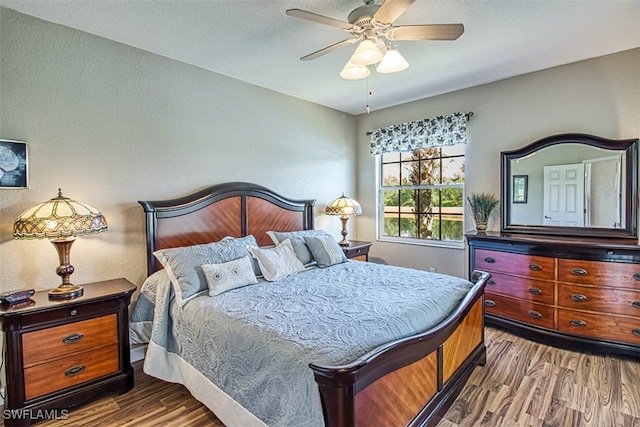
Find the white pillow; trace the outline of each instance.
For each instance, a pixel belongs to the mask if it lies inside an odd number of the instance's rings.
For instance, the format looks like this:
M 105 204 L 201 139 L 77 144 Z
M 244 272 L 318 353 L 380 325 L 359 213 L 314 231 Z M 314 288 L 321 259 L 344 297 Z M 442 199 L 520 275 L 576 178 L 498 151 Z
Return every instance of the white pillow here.
M 249 255 L 241 258 L 227 262 L 218 264 L 208 264 L 202 265 L 202 269 L 207 282 L 209 286 L 209 295 L 214 296 L 236 288 L 258 283 L 257 279 L 253 271 L 252 262 Z
M 310 251 L 304 241 L 304 237 L 311 236 L 318 236 L 329 235 L 326 231 L 322 230 L 310 229 L 312 230 L 302 230 L 286 232 L 268 231 L 266 233 L 272 240 L 275 245 L 287 239 L 290 240 L 295 254 L 302 263 L 306 265 L 315 261 Z
M 305 268 L 301 261 L 297 258 L 289 239 L 286 239 L 273 248 L 260 248 L 252 246 L 247 246 L 247 248 L 258 262 L 261 271 L 264 277 L 268 281 L 276 281 L 305 270 Z

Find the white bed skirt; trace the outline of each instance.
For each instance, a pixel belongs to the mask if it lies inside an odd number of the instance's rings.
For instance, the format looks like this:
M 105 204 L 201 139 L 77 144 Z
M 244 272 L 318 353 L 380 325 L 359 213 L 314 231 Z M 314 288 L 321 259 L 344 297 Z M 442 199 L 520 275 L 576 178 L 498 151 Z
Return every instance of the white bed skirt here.
M 204 376 L 191 365 L 174 353 L 168 352 L 163 348 L 151 342 L 149 342 L 143 368 L 145 373 L 165 381 L 183 384 L 195 398 L 207 407 L 228 427 L 267 427 L 267 425 L 247 410 Z

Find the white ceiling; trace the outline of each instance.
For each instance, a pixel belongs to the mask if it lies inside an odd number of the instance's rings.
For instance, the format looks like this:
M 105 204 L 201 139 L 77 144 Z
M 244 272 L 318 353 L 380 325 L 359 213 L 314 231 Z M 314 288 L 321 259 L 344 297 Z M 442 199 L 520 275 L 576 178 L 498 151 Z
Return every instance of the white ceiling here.
M 363 4 L 361 0 L 131 0 L 0 0 L 0 5 L 34 16 L 191 64 L 266 88 L 352 114 L 364 113 L 368 102 L 373 110 L 559 65 L 633 48 L 640 47 L 640 0 L 440 0 L 418 0 L 396 21 L 395 25 L 444 23 L 464 23 L 465 33 L 456 41 L 402 41 L 395 44 L 411 66 L 403 72 L 383 75 L 373 71 L 368 80 L 346 81 L 338 75 L 355 47 L 348 47 L 311 61 L 302 62 L 298 58 L 348 37 L 340 29 L 287 16 L 285 9 L 298 8 L 345 21 L 350 11 Z

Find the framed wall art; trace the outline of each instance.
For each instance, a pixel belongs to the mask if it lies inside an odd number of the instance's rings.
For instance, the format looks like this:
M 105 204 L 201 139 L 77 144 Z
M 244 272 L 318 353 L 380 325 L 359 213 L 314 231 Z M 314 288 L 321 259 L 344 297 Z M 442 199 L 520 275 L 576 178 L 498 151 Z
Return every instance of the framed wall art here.
M 513 203 L 520 203 L 527 204 L 528 188 L 528 175 L 514 175 L 512 189 L 513 187 Z
M 27 142 L 0 139 L 0 189 L 19 189 L 28 187 L 28 155 Z

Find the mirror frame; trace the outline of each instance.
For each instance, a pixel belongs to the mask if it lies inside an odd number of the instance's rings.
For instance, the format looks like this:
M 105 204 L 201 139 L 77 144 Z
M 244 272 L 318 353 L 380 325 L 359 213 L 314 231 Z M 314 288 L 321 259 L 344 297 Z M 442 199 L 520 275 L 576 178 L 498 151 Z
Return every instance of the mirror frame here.
M 536 141 L 520 149 L 501 152 L 501 232 L 508 233 L 519 233 L 553 235 L 573 235 L 595 237 L 637 238 L 637 228 L 638 218 L 637 214 L 638 192 L 638 139 L 613 140 L 585 134 L 572 133 L 549 136 Z M 511 210 L 510 195 L 512 191 L 511 161 L 524 157 L 544 148 L 565 143 L 583 144 L 604 149 L 626 151 L 626 171 L 625 220 L 624 228 L 584 227 L 569 227 L 515 224 L 511 223 Z

